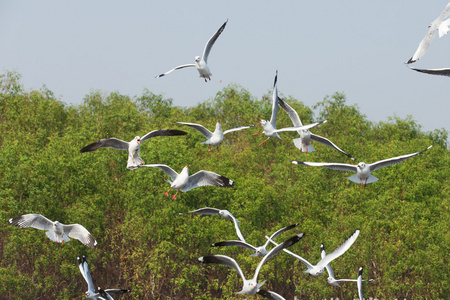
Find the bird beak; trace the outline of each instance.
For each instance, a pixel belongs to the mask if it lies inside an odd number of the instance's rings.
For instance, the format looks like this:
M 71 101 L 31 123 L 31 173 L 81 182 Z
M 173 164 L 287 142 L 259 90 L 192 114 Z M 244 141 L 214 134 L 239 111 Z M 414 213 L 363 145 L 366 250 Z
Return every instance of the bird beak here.
M 137 140 L 138 144 L 140 144 L 141 143 L 140 139 Z
M 186 168 L 190 167 L 188 166 L 190 165 L 186 165 Z
M 258 118 L 259 122 L 263 122 L 261 121 L 263 120 L 259 119 Z

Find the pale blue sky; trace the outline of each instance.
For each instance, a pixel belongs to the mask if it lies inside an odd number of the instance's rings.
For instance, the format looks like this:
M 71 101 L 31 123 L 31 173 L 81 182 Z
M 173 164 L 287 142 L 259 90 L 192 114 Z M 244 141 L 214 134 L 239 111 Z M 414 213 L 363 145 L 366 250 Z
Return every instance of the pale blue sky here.
M 77 104 L 94 89 L 108 92 L 115 91 L 132 96 L 140 96 L 145 88 L 173 99 L 175 105 L 190 106 L 209 99 L 229 83 L 238 83 L 259 98 L 271 89 L 275 70 L 279 71 L 278 89 L 282 94 L 292 96 L 311 106 L 337 91 L 346 93 L 349 104 L 357 103 L 363 113 L 372 121 L 385 121 L 394 114 L 403 118 L 411 114 L 426 131 L 443 128 L 450 130 L 450 78 L 423 74 L 411 71 L 404 64 L 413 54 L 428 30 L 428 26 L 441 12 L 448 2 L 419 0 L 403 1 L 222 1 L 55 1 L 4 1 L 0 2 L 0 71 L 14 70 L 23 75 L 22 81 L 27 89 L 39 89 L 44 83 L 61 101 Z M 205 43 L 227 18 L 229 23 L 211 51 L 209 63 L 213 76 L 210 82 L 204 83 L 195 69 L 182 69 L 157 80 L 153 77 L 181 64 L 193 63 L 194 57 L 202 54 Z M 435 68 L 450 67 L 450 34 L 440 39 L 436 37 L 424 57 L 412 66 L 420 68 Z

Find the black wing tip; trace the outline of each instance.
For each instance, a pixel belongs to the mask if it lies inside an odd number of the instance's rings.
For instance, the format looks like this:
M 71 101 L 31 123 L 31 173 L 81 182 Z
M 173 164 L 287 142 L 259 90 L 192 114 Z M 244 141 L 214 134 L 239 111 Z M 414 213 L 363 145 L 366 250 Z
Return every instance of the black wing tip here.
M 218 185 L 219 187 L 223 187 L 227 188 L 235 186 L 233 180 L 230 179 L 224 176 L 220 175 L 220 177 L 218 179 Z
M 23 219 L 23 218 L 22 214 L 21 216 L 14 217 L 8 220 L 9 225 L 11 225 L 17 227 L 23 227 L 20 224 L 20 223 Z
M 80 153 L 91 152 L 96 150 L 102 147 L 99 144 L 100 141 L 97 141 L 95 142 L 90 144 L 84 147 L 80 150 Z
M 358 272 L 358 276 L 362 276 L 363 271 L 363 267 L 360 267 Z
M 165 76 L 164 72 L 163 74 L 162 74 L 155 76 L 155 78 L 159 78 Z
M 418 60 L 413 60 L 412 56 L 405 64 L 410 64 L 415 62 L 416 61 Z
M 301 165 L 306 165 L 305 162 L 298 161 L 294 160 L 290 161 L 294 164 Z

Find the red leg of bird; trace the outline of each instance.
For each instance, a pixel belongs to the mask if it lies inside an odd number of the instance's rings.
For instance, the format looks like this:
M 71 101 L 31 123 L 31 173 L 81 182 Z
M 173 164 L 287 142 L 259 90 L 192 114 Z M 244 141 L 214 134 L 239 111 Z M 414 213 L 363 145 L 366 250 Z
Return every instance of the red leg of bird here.
M 219 156 L 219 147 L 217 147 L 217 152 L 218 150 L 216 157 L 217 155 L 217 159 Z
M 204 78 L 205 82 L 207 82 L 207 80 L 208 79 Z
M 173 198 L 171 199 L 176 200 L 176 197 L 179 191 L 178 189 L 176 193 L 176 194 L 171 197 Z
M 268 140 L 270 138 L 265 139 L 262 143 L 261 143 L 257 146 L 259 147 L 260 146 Z
M 209 76 L 208 75 L 208 79 L 211 80 Z
M 361 179 L 361 189 L 363 189 L 363 181 Z
M 258 135 L 262 135 L 264 133 L 257 133 L 253 134 L 254 136 Z
M 209 155 L 211 148 L 211 146 L 209 146 L 208 153 Z
M 367 178 L 365 181 L 364 187 L 365 187 L 367 183 Z
M 167 197 L 170 196 L 168 195 L 169 191 L 173 188 L 171 186 L 168 191 L 163 194 Z

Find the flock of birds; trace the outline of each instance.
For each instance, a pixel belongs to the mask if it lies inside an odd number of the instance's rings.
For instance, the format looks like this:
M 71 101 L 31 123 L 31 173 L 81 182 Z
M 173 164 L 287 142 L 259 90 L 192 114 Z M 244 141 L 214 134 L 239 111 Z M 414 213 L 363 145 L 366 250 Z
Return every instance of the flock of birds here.
M 304 272 L 314 276 L 320 276 L 326 268 L 328 274 L 327 283 L 338 287 L 340 282 L 351 281 L 357 282 L 358 297 L 362 300 L 362 275 L 363 267 L 359 268 L 357 279 L 336 279 L 329 263 L 345 253 L 356 240 L 360 232 L 356 230 L 338 247 L 332 253 L 326 254 L 323 243 L 321 247 L 321 260 L 314 265 L 298 255 L 286 249 L 300 241 L 304 234 L 297 234 L 278 245 L 274 240 L 279 235 L 298 226 L 298 223 L 277 230 L 270 237 L 266 236 L 267 241 L 264 245 L 256 247 L 248 243 L 240 230 L 239 221 L 227 210 L 205 207 L 188 213 L 200 215 L 218 215 L 233 222 L 238 239 L 213 243 L 211 247 L 234 246 L 242 247 L 255 252 L 251 256 L 262 257 L 251 279 L 246 279 L 239 265 L 233 258 L 223 255 L 209 255 L 198 258 L 201 263 L 211 263 L 227 266 L 237 271 L 243 282 L 242 290 L 238 294 L 254 295 L 258 294 L 266 298 L 279 300 L 284 298 L 275 292 L 261 289 L 265 281 L 258 283 L 257 279 L 263 265 L 270 259 L 282 251 L 304 264 L 308 268 Z M 142 137 L 137 136 L 129 142 L 114 138 L 105 138 L 84 147 L 79 152 L 90 152 L 103 148 L 109 148 L 128 151 L 127 169 L 131 170 L 143 167 L 159 168 L 171 178 L 169 190 L 163 194 L 167 197 L 173 188 L 177 192 L 171 197 L 175 200 L 179 191 L 186 192 L 200 186 L 233 187 L 233 180 L 214 172 L 202 170 L 189 177 L 189 165 L 185 166 L 180 173 L 163 164 L 145 164 L 140 155 L 140 144 L 151 138 L 162 136 L 182 136 L 188 133 L 175 129 L 153 130 Z M 307 125 L 303 125 L 296 111 L 277 95 L 277 72 L 274 79 L 272 101 L 272 113 L 269 121 L 258 119 L 264 131 L 253 135 L 264 135 L 268 137 L 257 146 L 260 146 L 271 138 L 281 138 L 278 133 L 288 131 L 297 131 L 300 137 L 293 140 L 294 145 L 302 152 L 308 153 L 316 150 L 310 143 L 314 141 L 326 145 L 354 160 L 354 157 L 342 150 L 327 138 L 313 134 L 309 130 L 326 122 L 325 120 Z M 69 242 L 70 238 L 74 238 L 91 248 L 97 247 L 97 242 L 85 227 L 79 224 L 66 225 L 56 221 L 52 221 L 40 214 L 31 213 L 11 218 L 8 224 L 18 227 L 31 227 L 45 231 L 48 238 L 57 243 Z M 357 172 L 349 180 L 360 184 L 362 189 L 368 183 L 372 183 L 379 180 L 370 173 L 385 166 L 397 164 L 424 152 L 432 147 L 432 145 L 422 151 L 386 159 L 369 164 L 362 162 L 358 164 L 305 162 L 293 160 L 293 164 L 324 167 L 335 170 Z M 194 64 L 181 65 L 157 76 L 162 77 L 176 70 L 188 67 L 195 67 L 204 81 L 211 80 L 211 74 L 207 61 L 212 47 L 227 25 L 228 19 L 206 43 L 202 56 L 196 56 Z M 430 26 L 430 30 L 411 59 L 406 64 L 413 63 L 422 57 L 427 49 L 437 30 L 440 37 L 449 31 L 450 19 L 445 20 L 450 14 L 450 2 L 441 14 Z M 113 299 L 111 295 L 129 293 L 129 289 L 95 289 L 85 256 L 77 258 L 80 271 L 88 286 L 85 296 L 89 299 Z M 219 147 L 224 137 L 228 133 L 251 128 L 253 125 L 244 126 L 223 131 L 219 120 L 213 133 L 200 124 L 181 122 L 176 123 L 198 130 L 205 138 L 204 144 L 209 145 L 208 154 L 213 146 L 217 147 L 217 157 L 219 157 Z M 292 127 L 277 129 L 276 120 L 279 106 L 286 112 L 293 123 Z M 450 69 L 432 70 L 413 69 L 422 72 L 450 76 Z M 270 250 L 265 249 L 271 244 L 275 246 Z

